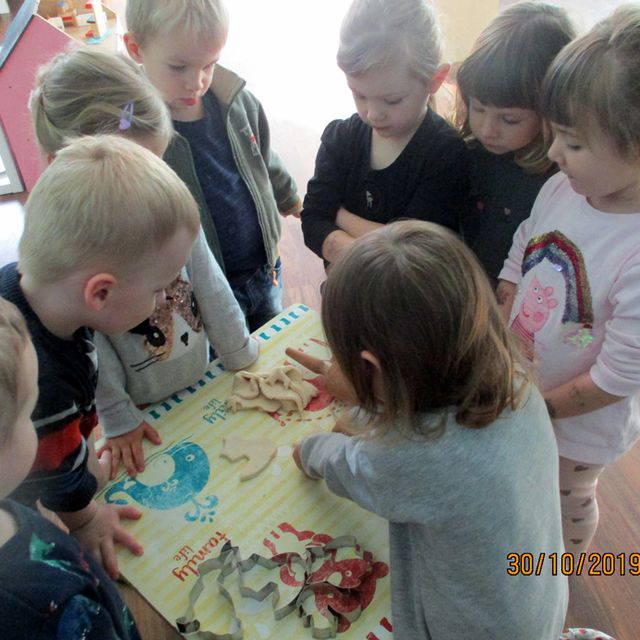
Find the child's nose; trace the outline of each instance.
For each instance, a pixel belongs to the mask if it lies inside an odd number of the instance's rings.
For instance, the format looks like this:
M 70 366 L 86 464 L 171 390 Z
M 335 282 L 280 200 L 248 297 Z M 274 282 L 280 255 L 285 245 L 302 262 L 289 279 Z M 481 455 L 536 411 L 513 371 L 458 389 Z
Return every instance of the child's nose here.
M 203 80 L 203 74 L 199 71 L 192 71 L 187 77 L 186 83 L 187 89 L 193 91 L 197 91 L 202 88 Z
M 371 106 L 368 113 L 369 119 L 371 123 L 379 123 L 383 121 L 385 117 L 386 113 L 383 107 L 379 106 Z
M 166 301 L 166 292 L 167 291 L 163 290 L 162 291 L 157 293 L 155 297 L 155 304 L 156 308 L 159 308 L 164 306 Z
M 496 137 L 498 134 L 498 128 L 496 123 L 493 118 L 489 117 L 485 117 L 482 122 L 480 128 L 481 136 L 486 139 L 490 139 Z
M 558 143 L 557 137 L 554 137 L 553 141 L 548 150 L 547 155 L 552 162 L 556 162 L 559 166 L 561 160 L 560 147 Z

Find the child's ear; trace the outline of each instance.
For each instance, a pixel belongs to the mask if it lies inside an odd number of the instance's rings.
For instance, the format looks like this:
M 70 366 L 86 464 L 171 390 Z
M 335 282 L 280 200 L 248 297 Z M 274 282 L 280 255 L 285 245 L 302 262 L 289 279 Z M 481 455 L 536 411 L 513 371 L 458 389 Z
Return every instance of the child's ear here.
M 373 367 L 379 371 L 381 370 L 380 363 L 377 357 L 371 352 L 367 350 L 363 350 L 360 355 L 362 359 L 369 363 L 373 365 Z
M 379 401 L 384 401 L 385 395 L 383 384 L 382 371 L 379 359 L 371 352 L 367 350 L 363 350 L 360 354 L 361 357 L 370 368 L 371 383 L 372 385 L 374 394 Z
M 134 33 L 132 32 L 126 32 L 123 37 L 124 42 L 128 53 L 133 60 L 141 65 L 143 61 L 140 51 L 140 46 Z
M 100 273 L 92 276 L 87 280 L 84 290 L 84 301 L 88 308 L 95 312 L 101 311 L 104 307 L 108 299 L 112 294 L 117 281 L 114 275 L 107 273 Z
M 449 72 L 451 64 L 447 63 L 443 63 L 443 64 L 439 66 L 434 75 L 432 79 L 429 91 L 430 95 L 434 95 L 439 89 L 445 80 Z

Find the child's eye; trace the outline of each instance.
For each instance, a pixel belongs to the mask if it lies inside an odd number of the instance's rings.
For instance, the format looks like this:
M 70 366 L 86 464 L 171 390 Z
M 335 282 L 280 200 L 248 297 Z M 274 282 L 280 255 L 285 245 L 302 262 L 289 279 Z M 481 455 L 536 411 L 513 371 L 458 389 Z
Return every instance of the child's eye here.
M 395 98 L 393 99 L 385 99 L 385 104 L 391 106 L 399 104 L 402 102 L 403 98 Z
M 521 120 L 514 120 L 507 118 L 503 118 L 503 122 L 508 125 L 516 125 L 520 124 Z
M 179 72 L 183 71 L 186 67 L 183 65 L 168 65 L 170 70 L 175 72 Z
M 470 106 L 472 111 L 476 112 L 477 113 L 484 113 L 484 108 L 478 104 L 476 103 L 471 103 Z

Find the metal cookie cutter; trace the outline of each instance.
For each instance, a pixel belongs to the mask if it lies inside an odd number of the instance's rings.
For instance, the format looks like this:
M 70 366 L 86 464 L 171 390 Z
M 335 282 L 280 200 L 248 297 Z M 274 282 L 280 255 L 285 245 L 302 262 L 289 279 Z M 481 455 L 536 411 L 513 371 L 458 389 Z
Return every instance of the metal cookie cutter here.
M 232 597 L 224 585 L 224 578 L 235 570 L 237 562 L 238 549 L 232 545 L 230 541 L 226 541 L 217 557 L 205 561 L 198 566 L 199 575 L 188 596 L 189 603 L 184 615 L 175 620 L 178 631 L 190 640 L 242 640 L 243 636 L 242 621 L 237 617 Z M 195 616 L 195 605 L 204 590 L 204 577 L 213 571 L 220 571 L 217 579 L 219 592 L 227 601 L 231 608 L 232 623 L 230 632 L 220 634 L 213 632 L 200 630 L 200 622 Z

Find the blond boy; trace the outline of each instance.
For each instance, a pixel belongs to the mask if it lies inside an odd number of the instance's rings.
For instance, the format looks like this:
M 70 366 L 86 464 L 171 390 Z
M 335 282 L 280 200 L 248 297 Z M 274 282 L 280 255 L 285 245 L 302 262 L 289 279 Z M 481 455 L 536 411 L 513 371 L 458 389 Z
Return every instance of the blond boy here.
M 150 316 L 188 257 L 199 228 L 197 205 L 179 178 L 159 158 L 138 144 L 117 136 L 83 137 L 59 152 L 52 164 L 42 175 L 27 201 L 25 227 L 19 250 L 19 261 L 0 269 L 0 294 L 18 307 L 26 319 L 38 357 L 39 369 L 39 400 L 32 415 L 38 436 L 38 452 L 28 477 L 11 496 L 31 506 L 37 502 L 56 512 L 75 537 L 101 560 L 112 577 L 118 574 L 114 543 L 120 543 L 140 555 L 142 548 L 120 524 L 120 518 L 138 518 L 140 514 L 131 507 L 116 507 L 95 502 L 94 496 L 102 473 L 95 461 L 95 451 L 87 442 L 96 423 L 95 394 L 97 366 L 92 338 L 94 329 L 109 335 L 126 331 Z
M 246 317 L 251 332 L 282 310 L 282 283 L 278 244 L 281 232 L 280 215 L 298 214 L 301 207 L 295 183 L 270 147 L 268 123 L 260 102 L 244 88 L 245 82 L 234 73 L 217 64 L 227 38 L 228 17 L 220 0 L 128 0 L 126 17 L 129 32 L 124 36 L 128 51 L 134 60 L 143 64 L 147 76 L 161 93 L 169 107 L 177 133 L 165 155 L 165 159 L 185 182 L 199 203 L 202 224 L 211 250 L 225 270 L 229 283 Z
M 137 640 L 139 635 L 127 609 L 114 586 L 93 557 L 83 552 L 75 540 L 34 511 L 4 498 L 16 488 L 28 474 L 37 452 L 38 442 L 31 418 L 38 396 L 38 362 L 24 319 L 15 306 L 0 297 L 0 586 L 0 616 L 3 640 L 14 640 L 35 637 L 43 639 L 69 637 L 70 626 L 80 622 L 84 630 L 90 629 L 92 638 L 119 638 L 123 640 Z

